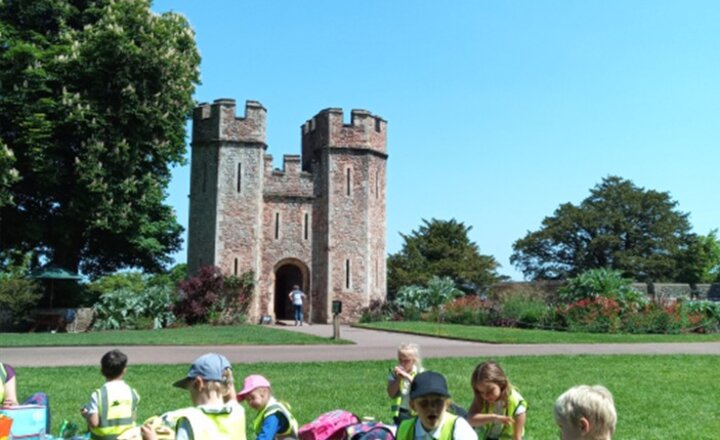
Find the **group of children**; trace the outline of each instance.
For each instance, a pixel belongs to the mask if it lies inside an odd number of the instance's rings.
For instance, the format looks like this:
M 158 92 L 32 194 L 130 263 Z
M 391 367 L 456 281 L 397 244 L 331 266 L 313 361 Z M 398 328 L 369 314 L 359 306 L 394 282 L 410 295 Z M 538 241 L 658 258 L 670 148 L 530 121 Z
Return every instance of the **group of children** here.
M 519 440 L 523 438 L 528 404 L 510 381 L 498 363 L 491 361 L 480 363 L 472 373 L 471 382 L 474 398 L 466 413 L 452 403 L 445 377 L 439 373 L 423 370 L 418 346 L 414 344 L 402 344 L 398 350 L 398 365 L 391 369 L 388 379 L 387 392 L 393 403 L 391 407 L 397 428 L 396 440 Z M 561 440 L 609 440 L 614 432 L 617 416 L 612 395 L 606 388 L 600 385 L 581 385 L 570 388 L 557 399 L 553 409 L 555 420 L 561 431 Z
M 245 411 L 240 402 L 245 401 L 257 414 L 252 424 L 257 440 L 294 439 L 298 437 L 298 424 L 287 405 L 273 397 L 270 382 L 263 376 L 251 375 L 246 378 L 241 391 L 236 394 L 231 364 L 225 357 L 216 353 L 207 353 L 194 361 L 185 377 L 172 384 L 188 391 L 193 406 L 169 412 L 150 419 L 139 427 L 134 426 L 139 394 L 123 380 L 127 367 L 127 357 L 118 350 L 112 350 L 101 358 L 101 370 L 106 379 L 105 385 L 93 392 L 88 403 L 80 411 L 87 422 L 91 438 L 99 440 L 229 439 L 246 440 L 245 429 L 246 424 Z M 387 391 L 391 400 L 397 440 L 519 440 L 523 438 L 528 405 L 497 363 L 490 361 L 479 364 L 472 373 L 471 381 L 474 397 L 467 412 L 452 403 L 446 380 L 441 373 L 423 370 L 418 345 L 405 343 L 398 348 L 398 365 L 391 369 L 387 382 Z M 612 395 L 605 387 L 581 385 L 569 389 L 555 401 L 554 416 L 564 439 L 611 439 L 617 418 Z

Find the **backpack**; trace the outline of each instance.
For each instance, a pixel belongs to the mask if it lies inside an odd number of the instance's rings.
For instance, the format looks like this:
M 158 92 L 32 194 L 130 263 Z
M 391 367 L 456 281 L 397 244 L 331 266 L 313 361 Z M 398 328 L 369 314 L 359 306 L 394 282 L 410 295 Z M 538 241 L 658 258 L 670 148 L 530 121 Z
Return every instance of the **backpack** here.
M 344 431 L 343 440 L 395 440 L 395 435 L 393 429 L 389 426 L 379 422 L 369 421 L 348 426 Z
M 298 435 L 300 440 L 341 440 L 344 433 L 344 428 L 359 423 L 358 417 L 348 411 L 342 410 L 335 410 L 322 414 L 312 421 L 299 428 Z

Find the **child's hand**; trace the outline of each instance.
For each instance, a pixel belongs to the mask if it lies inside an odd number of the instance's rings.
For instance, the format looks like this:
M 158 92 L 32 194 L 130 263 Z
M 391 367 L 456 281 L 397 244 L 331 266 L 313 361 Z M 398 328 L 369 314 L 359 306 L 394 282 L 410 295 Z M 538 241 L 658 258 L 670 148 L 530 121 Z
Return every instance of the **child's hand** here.
M 399 365 L 395 367 L 394 368 L 394 374 L 399 377 L 412 381 L 412 377 L 400 366 Z
M 157 438 L 153 424 L 147 423 L 143 425 L 142 424 L 141 430 L 142 438 L 145 440 L 157 440 Z
M 6 398 L 2 403 L 1 407 L 3 408 L 7 408 L 19 405 L 17 401 Z
M 513 418 L 508 416 L 496 415 L 495 418 L 495 422 L 493 423 L 497 424 L 510 425 L 514 423 L 514 419 Z

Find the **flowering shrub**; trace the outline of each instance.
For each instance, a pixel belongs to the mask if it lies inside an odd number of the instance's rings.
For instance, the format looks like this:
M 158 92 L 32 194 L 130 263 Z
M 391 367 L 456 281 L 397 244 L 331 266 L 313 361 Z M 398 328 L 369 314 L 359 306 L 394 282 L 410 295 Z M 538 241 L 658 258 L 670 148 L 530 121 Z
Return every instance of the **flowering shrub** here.
M 581 299 L 567 306 L 564 311 L 567 325 L 569 330 L 574 331 L 616 333 L 620 328 L 620 307 L 617 301 L 603 297 Z
M 560 288 L 558 292 L 559 298 L 566 303 L 572 303 L 583 299 L 603 297 L 612 299 L 618 303 L 622 310 L 637 309 L 643 307 L 648 301 L 645 295 L 631 287 L 631 280 L 622 277 L 619 271 L 611 270 L 603 268 L 587 270 L 576 277 L 568 279 L 565 285 Z
M 220 269 L 213 266 L 205 266 L 198 271 L 197 275 L 179 284 L 179 299 L 172 309 L 176 316 L 191 325 L 205 323 L 220 325 L 238 324 L 244 322 L 248 306 L 251 301 L 255 283 L 253 272 L 247 272 L 241 277 L 224 277 Z

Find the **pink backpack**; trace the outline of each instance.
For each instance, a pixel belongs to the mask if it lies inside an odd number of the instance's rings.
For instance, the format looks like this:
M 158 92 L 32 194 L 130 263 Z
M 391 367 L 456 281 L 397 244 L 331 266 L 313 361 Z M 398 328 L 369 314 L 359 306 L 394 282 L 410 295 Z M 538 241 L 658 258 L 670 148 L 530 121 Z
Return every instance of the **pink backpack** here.
M 350 412 L 343 410 L 336 410 L 324 413 L 314 420 L 302 426 L 298 432 L 300 440 L 340 440 L 344 433 L 344 429 L 349 426 L 359 422 L 359 418 Z

